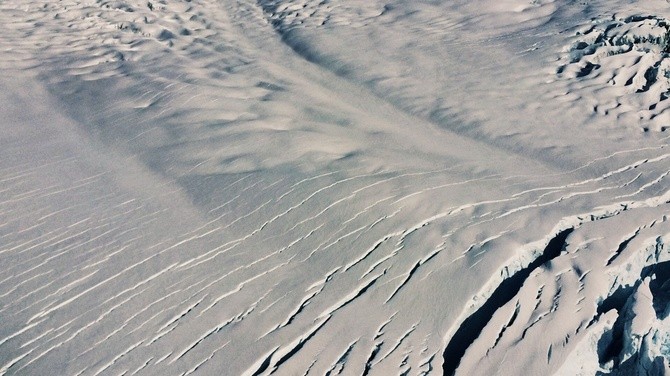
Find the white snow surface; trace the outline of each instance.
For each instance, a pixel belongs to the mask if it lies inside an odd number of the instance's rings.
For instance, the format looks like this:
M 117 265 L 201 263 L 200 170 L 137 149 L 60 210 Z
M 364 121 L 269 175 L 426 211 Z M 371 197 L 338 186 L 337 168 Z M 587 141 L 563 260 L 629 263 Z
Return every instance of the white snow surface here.
M 0 219 L 0 375 L 549 375 L 670 374 L 670 69 L 670 9 L 666 1 L 425 0 L 0 0 Z

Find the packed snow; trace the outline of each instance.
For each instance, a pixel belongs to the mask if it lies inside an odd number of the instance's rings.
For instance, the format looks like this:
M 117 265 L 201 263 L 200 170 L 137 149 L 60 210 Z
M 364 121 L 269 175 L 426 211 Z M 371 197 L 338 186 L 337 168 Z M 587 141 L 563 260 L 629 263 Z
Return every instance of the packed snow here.
M 0 375 L 577 375 L 670 374 L 670 29 L 670 9 L 666 1 L 469 0 L 1 0 L 0 114 Z

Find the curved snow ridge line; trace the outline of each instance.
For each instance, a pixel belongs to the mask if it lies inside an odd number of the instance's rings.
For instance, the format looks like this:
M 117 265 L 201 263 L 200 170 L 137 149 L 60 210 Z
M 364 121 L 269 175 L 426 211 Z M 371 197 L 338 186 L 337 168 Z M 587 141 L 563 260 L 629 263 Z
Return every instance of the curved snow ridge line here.
M 243 374 L 256 375 L 266 374 L 266 370 L 270 368 L 269 373 L 273 373 L 286 361 L 300 350 L 306 342 L 310 339 L 332 318 L 335 313 L 366 293 L 380 278 L 386 274 L 386 269 L 383 272 L 371 278 L 367 281 L 361 284 L 354 290 L 318 315 L 313 321 L 321 321 L 304 335 L 293 341 L 291 345 L 280 351 L 281 347 L 277 348 L 273 351 L 259 360 Z M 323 281 L 317 291 L 303 299 L 298 308 L 284 321 L 259 338 L 263 338 L 292 323 L 313 298 L 317 296 L 323 289 L 326 281 Z M 278 354 L 281 357 L 275 361 L 271 360 Z M 331 272 L 331 275 L 335 274 L 339 268 Z
M 95 320 L 84 325 L 63 342 L 68 342 L 74 340 L 75 338 L 86 330 L 94 326 L 94 325 L 102 323 L 105 318 L 113 312 L 131 300 L 147 291 L 148 287 L 133 294 L 111 307 L 95 319 Z M 91 351 L 99 345 L 110 339 L 112 337 L 117 334 L 127 326 L 129 322 L 125 322 L 102 339 L 93 344 L 92 346 L 83 352 L 77 355 L 77 357 L 81 357 Z M 107 301 L 100 304 L 103 305 L 112 299 L 108 299 Z M 85 313 L 91 312 L 93 310 L 90 310 Z M 78 316 L 82 317 L 83 315 Z
M 603 157 L 594 158 L 587 163 L 570 171 L 562 172 L 551 175 L 547 175 L 547 177 L 553 177 L 569 175 L 586 169 L 599 162 L 606 161 L 623 154 L 628 154 L 645 151 L 655 151 L 665 149 L 668 145 L 661 145 L 659 146 L 655 146 L 622 150 L 615 152 Z M 670 156 L 666 154 L 652 159 L 646 159 L 637 162 L 632 165 L 632 169 L 648 162 L 656 162 L 665 159 Z M 614 170 L 603 175 L 599 178 L 593 178 L 596 180 L 601 180 L 615 174 L 627 171 L 631 168 L 630 166 L 624 166 L 624 167 Z M 594 181 L 593 179 L 589 179 L 584 182 Z M 583 183 L 579 182 L 574 184 L 580 185 Z M 526 191 L 519 193 L 522 194 L 526 193 Z M 536 189 L 531 189 L 528 191 L 533 191 Z M 540 188 L 541 190 L 545 188 Z
M 608 258 L 606 262 L 606 266 L 610 266 L 619 256 L 633 239 L 634 239 L 641 233 L 639 232 L 649 225 L 644 226 L 639 228 L 632 234 L 626 237 L 619 245 L 610 258 Z
M 298 222 L 286 231 L 289 232 L 293 230 L 300 225 L 317 218 L 335 206 L 345 201 L 354 198 L 359 193 L 363 191 L 368 190 L 378 185 L 381 185 L 396 180 L 408 177 L 435 174 L 439 172 L 447 171 L 450 169 L 445 169 L 441 170 L 415 173 L 404 173 L 379 180 L 368 184 L 354 190 L 347 195 L 339 199 L 333 201 L 326 207 L 317 213 Z M 325 188 L 328 188 L 340 183 L 360 177 L 375 177 L 381 175 L 387 175 L 387 173 L 383 171 L 379 173 L 354 176 L 350 178 L 339 181 Z M 354 218 L 350 219 L 343 223 L 344 224 L 348 223 L 363 212 L 367 211 L 371 207 L 384 200 L 383 199 L 370 206 L 357 214 Z M 427 190 L 443 188 L 444 187 L 451 186 L 451 184 L 441 186 L 427 189 Z M 470 180 L 465 182 L 457 183 L 452 185 L 465 184 L 471 182 Z M 408 197 L 404 197 L 392 203 L 395 204 Z M 313 196 L 309 196 L 306 200 L 308 200 Z M 374 223 L 369 227 L 372 227 L 375 223 Z
M 146 291 L 146 288 L 139 291 L 113 306 L 103 313 L 96 319 L 82 326 L 68 337 L 51 346 L 46 350 L 34 357 L 29 361 L 20 367 L 18 371 L 22 370 L 51 352 L 72 341 L 80 335 L 102 321 L 107 316 L 124 304 L 130 300 Z M 76 320 L 83 317 L 94 310 L 89 309 L 55 330 L 51 328 L 41 335 L 23 344 L 21 348 L 25 347 L 33 343 L 51 331 L 57 331 L 63 329 L 61 332 L 46 340 L 42 345 L 54 342 L 59 338 L 67 334 L 73 328 L 69 325 Z M 87 350 L 76 357 L 80 357 L 92 350 L 98 345 L 104 342 L 124 328 L 126 323 L 109 334 L 103 339 L 94 344 Z M 38 323 L 43 323 L 47 322 L 48 318 L 45 318 Z M 103 305 L 112 299 L 110 299 L 100 304 Z M 30 352 L 39 348 L 37 347 Z
M 470 208 L 481 206 L 488 204 L 502 203 L 509 201 L 513 201 L 513 199 L 502 199 L 500 200 L 490 200 L 466 204 L 451 208 L 446 211 L 439 213 L 418 222 L 408 228 L 387 234 L 377 241 L 360 256 L 346 265 L 343 270 L 344 273 L 359 264 L 366 259 L 385 242 L 395 237 L 399 238 L 396 244 L 396 247 L 401 247 L 408 236 L 438 220 L 440 220 L 452 216 Z
M 444 250 L 444 247 L 440 247 L 421 259 L 415 263 L 412 267 L 405 275 L 405 277 L 384 302 L 385 304 L 391 301 L 400 291 L 404 287 L 408 284 L 419 268 L 430 261 L 442 251 Z M 374 268 L 377 265 L 373 265 Z
M 255 265 L 278 255 L 310 237 L 318 230 L 322 228 L 325 224 L 321 224 L 306 234 L 300 236 L 283 247 L 257 259 L 250 263 L 245 265 L 241 265 L 236 268 L 229 271 L 214 280 L 198 291 L 201 292 L 214 285 L 222 281 L 233 274 L 242 270 L 251 268 Z M 206 262 L 211 259 L 234 248 L 234 247 L 240 243 L 235 243 L 234 245 L 221 251 L 217 250 L 221 247 L 218 247 L 195 258 L 198 259 L 204 256 L 209 256 L 206 260 L 201 260 L 195 264 L 189 266 L 187 270 Z M 259 277 L 267 274 L 272 271 L 289 264 L 298 255 L 293 255 L 289 260 L 261 273 L 261 274 L 242 283 L 243 285 L 254 280 Z M 187 265 L 195 259 L 190 260 L 185 262 L 177 267 L 177 271 L 182 266 Z M 200 315 L 213 306 L 208 307 L 210 308 L 204 310 Z
M 313 192 L 296 204 L 290 207 L 282 212 L 267 220 L 251 232 L 239 238 L 230 241 L 192 259 L 186 261 L 179 265 L 179 268 L 187 267 L 192 268 L 216 257 L 238 246 L 245 241 L 263 230 L 268 226 L 302 206 L 307 202 L 322 192 L 340 184 L 358 179 L 387 174 L 383 172 L 378 173 L 357 175 L 339 180 L 320 188 Z M 198 236 L 194 236 L 193 239 L 199 239 L 209 234 L 229 228 L 232 224 L 243 218 L 239 218 L 222 228 L 216 228 Z M 255 211 L 259 210 L 264 206 L 275 200 L 268 201 L 256 209 Z M 244 217 L 247 217 L 254 213 L 249 213 Z M 296 186 L 303 182 L 296 183 Z M 325 173 L 323 176 L 330 175 Z M 323 212 L 327 211 L 324 208 Z
M 296 256 L 296 254 L 288 260 L 273 267 L 269 269 L 259 273 L 237 284 L 237 286 L 231 290 L 211 300 L 213 301 L 199 313 L 198 318 L 204 314 L 211 309 L 218 305 L 222 300 L 239 292 L 248 284 L 285 266 L 289 264 Z
M 314 337 L 321 328 L 333 317 L 329 315 L 324 318 L 321 318 L 321 322 L 315 325 L 304 334 L 294 340 L 289 344 L 284 347 L 279 346 L 262 358 L 258 360 L 255 364 L 242 374 L 244 376 L 257 376 L 274 373 L 279 367 L 297 353 L 310 339 Z
M 206 333 L 203 334 L 192 343 L 175 355 L 171 361 L 167 364 L 172 364 L 184 357 L 188 353 L 201 343 L 211 336 L 220 332 L 221 330 L 235 321 L 235 317 L 221 323 L 213 328 L 209 329 Z
M 35 349 L 33 349 L 9 361 L 6 365 L 1 368 L 0 369 L 0 375 L 2 376 L 6 375 L 9 370 L 15 365 L 23 359 L 32 353 Z
M 332 305 L 318 316 L 317 319 L 325 317 L 330 317 L 337 311 L 343 308 L 359 297 L 366 293 L 380 278 L 386 274 L 387 270 L 383 270 L 380 274 L 370 278 L 368 281 L 361 284 L 356 289 L 336 303 Z
M 306 306 L 310 304 L 313 298 L 315 297 L 322 291 L 323 287 L 318 290 L 303 298 L 297 308 L 292 311 L 284 321 L 276 326 L 266 333 L 259 337 L 259 340 L 271 334 L 280 329 L 290 325 L 303 310 Z
M 455 373 L 461 358 L 469 345 L 485 327 L 488 320 L 496 310 L 513 298 L 516 293 L 511 294 L 502 287 L 510 288 L 513 284 L 513 291 L 517 291 L 532 271 L 551 259 L 559 255 L 569 234 L 585 223 L 613 217 L 633 208 L 654 207 L 669 203 L 670 199 L 670 189 L 666 194 L 643 201 L 614 204 L 601 209 L 591 214 L 586 214 L 565 218 L 554 228 L 553 237 L 546 240 L 536 242 L 525 247 L 527 250 L 508 262 L 501 269 L 500 274 L 487 282 L 480 293 L 472 299 L 471 304 L 467 306 L 445 337 L 447 345 L 443 354 L 444 358 L 443 370 L 447 376 Z M 520 273 L 523 278 L 515 283 L 509 281 Z M 552 251 L 547 257 L 543 257 L 547 251 Z M 471 340 L 465 345 L 461 342 Z M 540 251 L 541 247 L 545 247 L 545 251 Z M 555 244 L 560 243 L 561 249 Z M 462 338 L 453 339 L 457 336 Z
M 647 158 L 606 173 L 598 177 L 562 186 L 541 187 L 530 189 L 516 194 L 511 197 L 518 197 L 525 194 L 537 191 L 548 190 L 552 190 L 551 192 L 541 195 L 535 202 L 509 210 L 501 215 L 497 218 L 502 218 L 507 216 L 528 209 L 549 206 L 573 197 L 600 193 L 606 190 L 620 189 L 630 185 L 642 175 L 641 173 L 621 186 L 616 185 L 602 186 L 589 191 L 585 191 L 571 192 L 552 201 L 541 203 L 536 203 L 542 198 L 549 194 L 561 192 L 562 189 L 571 188 L 595 182 L 603 181 L 615 175 L 620 174 L 638 168 L 643 165 L 662 161 L 670 157 L 670 154 L 664 154 L 655 158 Z M 648 188 L 659 183 L 670 174 L 667 170 L 655 179 L 645 184 L 636 191 L 631 193 L 614 197 L 613 200 L 620 200 L 638 195 Z
M 329 376 L 335 372 L 336 372 L 336 376 L 337 375 L 341 374 L 344 370 L 346 366 L 348 358 L 354 348 L 359 340 L 353 341 L 336 361 L 328 370 L 324 376 Z
M 167 321 L 164 325 L 160 327 L 157 331 L 162 331 L 178 321 L 196 308 L 206 297 L 206 295 L 202 297 L 194 303 L 191 304 L 185 308 L 179 313 L 177 314 L 172 318 Z
M 28 320 L 28 323 L 48 315 L 53 312 L 69 304 L 94 290 L 108 282 L 117 278 L 132 269 L 137 267 L 148 260 L 155 257 L 155 255 L 147 258 L 127 268 L 116 274 L 111 276 L 104 280 L 90 287 L 78 294 L 52 307 L 46 308 L 42 311 L 36 314 Z M 133 290 L 155 279 L 173 269 L 179 263 L 174 263 L 139 282 L 133 286 L 123 291 L 123 293 Z
M 650 187 L 659 183 L 670 174 L 670 170 L 660 175 L 655 179 L 647 183 L 640 187 L 637 191 L 627 195 L 624 195 L 615 197 L 615 199 L 619 199 L 625 197 L 629 197 L 634 196 L 641 193 L 641 192 Z
M 140 341 L 132 345 L 124 351 L 116 356 L 109 362 L 98 369 L 93 375 L 96 376 L 102 373 L 106 370 L 111 367 L 119 360 L 141 345 L 141 343 L 144 341 Z
M 179 376 L 186 376 L 195 373 L 201 367 L 216 356 L 216 354 L 229 345 L 231 341 L 228 341 L 210 353 L 210 355 L 205 358 L 201 361 L 193 366 L 190 370 L 184 372 Z
M 390 356 L 402 345 L 403 341 L 409 337 L 416 329 L 420 322 L 414 324 L 404 333 L 397 340 L 393 347 L 382 357 L 378 360 L 370 364 L 370 367 L 374 367 L 375 365 L 380 363 L 386 359 Z
M 103 320 L 108 315 L 130 300 L 146 291 L 146 286 L 145 288 L 136 292 L 120 302 L 103 312 L 99 317 L 85 325 L 76 331 L 68 338 L 60 344 L 68 342 L 72 340 L 84 331 Z M 144 283 L 140 282 L 131 289 L 127 289 L 113 297 L 108 299 L 105 301 L 100 303 L 100 305 L 104 305 L 126 292 L 136 289 L 147 281 L 145 279 Z M 36 341 L 46 335 L 50 331 L 54 331 L 51 328 L 50 330 L 23 344 L 21 347 L 25 347 Z M 60 329 L 68 325 L 75 320 L 82 317 L 87 314 L 91 313 L 94 309 L 88 309 L 88 310 L 79 314 L 72 320 L 60 328 Z M 52 341 L 66 333 L 66 331 L 59 334 L 52 338 L 47 342 Z M 46 317 L 36 323 L 44 323 L 48 318 Z M 126 321 L 121 328 L 125 327 Z M 32 328 L 32 324 L 27 326 Z M 110 336 L 116 333 L 114 332 Z
M 1 346 L 6 342 L 17 336 L 18 336 L 31 329 L 40 324 L 46 320 L 46 317 L 45 319 L 33 323 L 26 326 L 25 326 L 18 331 L 8 335 L 0 341 L 0 346 Z

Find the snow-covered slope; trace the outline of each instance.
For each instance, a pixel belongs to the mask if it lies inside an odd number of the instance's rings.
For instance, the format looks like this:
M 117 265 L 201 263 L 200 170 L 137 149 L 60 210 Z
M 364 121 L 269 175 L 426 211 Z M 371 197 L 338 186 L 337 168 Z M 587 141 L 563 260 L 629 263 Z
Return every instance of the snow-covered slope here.
M 670 365 L 670 249 L 670 159 L 668 106 L 670 12 L 665 1 L 552 1 L 154 0 L 63 0 L 55 1 L 9 0 L 0 2 L 0 19 L 5 27 L 0 42 L 0 292 L 0 374 L 17 375 L 251 375 L 284 374 L 427 375 L 664 374 Z

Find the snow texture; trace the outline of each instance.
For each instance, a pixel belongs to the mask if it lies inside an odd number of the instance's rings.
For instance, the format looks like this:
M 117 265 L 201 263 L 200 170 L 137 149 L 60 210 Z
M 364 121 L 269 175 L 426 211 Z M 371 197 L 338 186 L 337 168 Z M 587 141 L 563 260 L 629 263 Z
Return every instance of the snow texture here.
M 587 375 L 670 374 L 670 16 L 667 1 L 458 0 L 6 0 L 0 2 L 0 114 L 0 375 Z

